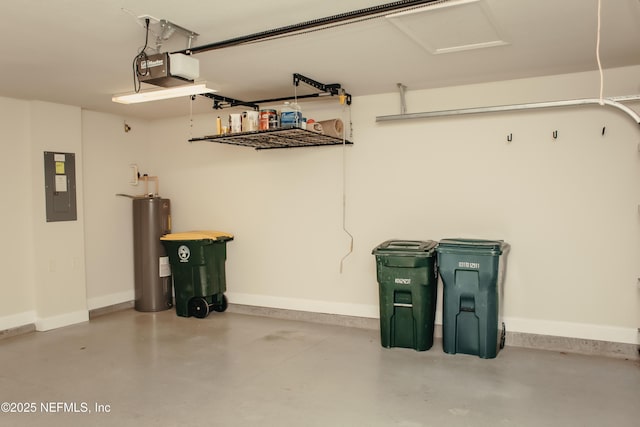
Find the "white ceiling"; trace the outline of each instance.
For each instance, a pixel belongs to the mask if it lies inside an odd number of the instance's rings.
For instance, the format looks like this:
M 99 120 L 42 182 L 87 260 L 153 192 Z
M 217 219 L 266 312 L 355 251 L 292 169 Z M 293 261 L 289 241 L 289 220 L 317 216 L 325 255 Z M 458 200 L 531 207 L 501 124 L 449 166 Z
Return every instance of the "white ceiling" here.
M 292 74 L 299 73 L 324 83 L 339 83 L 354 96 L 397 91 L 396 83 L 403 83 L 410 90 L 592 70 L 596 69 L 597 0 L 480 0 L 467 5 L 447 7 L 409 16 L 403 21 L 381 18 L 301 35 L 197 54 L 201 76 L 222 95 L 247 101 L 293 95 Z M 192 45 L 197 46 L 386 3 L 391 0 L 249 0 L 245 1 L 163 0 L 1 0 L 0 5 L 0 96 L 49 101 L 132 117 L 153 118 L 185 115 L 189 113 L 189 98 L 134 105 L 121 105 L 110 102 L 112 94 L 133 91 L 132 60 L 144 44 L 145 30 L 134 17 L 144 14 L 167 20 L 200 34 Z M 601 60 L 605 68 L 640 64 L 640 0 L 602 0 Z M 163 52 L 187 48 L 186 38 L 175 35 L 163 44 Z M 199 96 L 194 105 L 195 112 L 209 111 L 213 103 Z M 477 43 L 491 46 L 478 49 L 465 48 Z M 297 94 L 311 91 L 301 87 Z M 406 35 L 408 30 L 418 41 Z

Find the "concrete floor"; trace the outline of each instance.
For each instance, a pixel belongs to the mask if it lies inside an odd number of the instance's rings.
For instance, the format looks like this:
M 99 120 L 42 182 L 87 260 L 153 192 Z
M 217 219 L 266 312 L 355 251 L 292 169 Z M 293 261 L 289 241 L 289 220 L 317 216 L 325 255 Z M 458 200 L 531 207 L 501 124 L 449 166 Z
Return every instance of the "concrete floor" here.
M 640 371 L 639 362 L 509 347 L 490 361 L 467 355 L 443 354 L 439 340 L 430 351 L 420 352 L 409 349 L 383 349 L 377 331 L 229 313 L 213 313 L 206 319 L 178 318 L 173 311 L 142 314 L 130 309 L 94 318 L 88 323 L 0 340 L 0 402 L 13 402 L 8 409 L 33 409 L 35 413 L 0 413 L 0 425 L 10 426 L 411 426 L 640 426 Z

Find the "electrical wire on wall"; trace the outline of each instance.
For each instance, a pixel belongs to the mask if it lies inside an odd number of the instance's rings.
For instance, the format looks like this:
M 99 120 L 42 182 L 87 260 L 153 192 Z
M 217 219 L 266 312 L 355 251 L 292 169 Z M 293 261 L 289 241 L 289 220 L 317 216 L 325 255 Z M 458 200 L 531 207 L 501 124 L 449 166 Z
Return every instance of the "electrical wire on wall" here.
M 354 238 L 347 228 L 346 223 L 347 202 L 346 179 L 346 126 L 343 126 L 342 138 L 343 142 L 342 147 L 342 182 L 343 186 L 342 191 L 342 227 L 344 232 L 349 238 L 349 250 L 340 261 L 340 272 L 342 275 L 343 269 L 343 265 L 346 258 L 350 256 L 353 251 Z M 339 97 L 340 102 L 343 106 L 343 121 L 348 124 L 350 132 L 350 139 L 352 139 L 352 135 L 351 106 L 346 104 L 346 97 L 343 90 Z

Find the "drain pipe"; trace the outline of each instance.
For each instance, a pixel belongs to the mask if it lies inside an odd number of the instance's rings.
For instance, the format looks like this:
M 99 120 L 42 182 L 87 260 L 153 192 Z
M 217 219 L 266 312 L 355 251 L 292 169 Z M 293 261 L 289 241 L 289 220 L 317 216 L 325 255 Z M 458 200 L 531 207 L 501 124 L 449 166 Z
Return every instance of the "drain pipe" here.
M 385 15 L 400 10 L 412 8 L 429 4 L 442 2 L 442 0 L 404 0 L 394 2 L 357 10 L 330 16 L 300 23 L 277 28 L 204 45 L 173 52 L 171 53 L 194 54 L 235 46 L 267 39 L 332 24 L 369 17 L 377 15 Z

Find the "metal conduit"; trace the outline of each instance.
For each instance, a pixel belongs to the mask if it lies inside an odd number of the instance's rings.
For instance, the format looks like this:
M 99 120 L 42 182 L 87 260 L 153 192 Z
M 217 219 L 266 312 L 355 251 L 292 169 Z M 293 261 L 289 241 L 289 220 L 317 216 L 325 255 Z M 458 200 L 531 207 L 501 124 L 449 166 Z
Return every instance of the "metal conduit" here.
M 515 111 L 537 109 L 600 104 L 600 99 L 583 99 L 567 100 L 520 104 L 468 108 L 426 112 L 381 116 L 376 116 L 376 122 L 415 119 L 473 114 L 493 112 Z M 602 99 L 604 105 L 616 108 L 624 112 L 628 115 L 638 124 L 640 124 L 640 115 L 630 108 L 621 103 L 623 101 L 635 101 L 640 100 L 640 95 L 633 95 L 609 98 Z
M 396 11 L 433 3 L 441 2 L 444 0 L 403 0 L 339 14 L 300 23 L 277 28 L 208 44 L 174 52 L 171 53 L 195 54 L 239 45 L 306 30 L 323 26 L 356 19 L 391 13 Z

